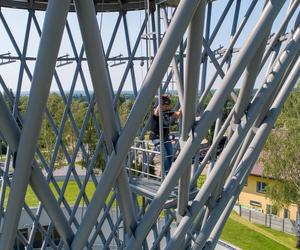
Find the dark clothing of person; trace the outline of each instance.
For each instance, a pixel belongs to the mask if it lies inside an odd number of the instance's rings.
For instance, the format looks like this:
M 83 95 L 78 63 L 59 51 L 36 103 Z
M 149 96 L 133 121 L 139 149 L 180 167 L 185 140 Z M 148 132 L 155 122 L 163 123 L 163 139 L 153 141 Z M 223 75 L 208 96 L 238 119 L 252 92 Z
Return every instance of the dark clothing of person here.
M 159 133 L 159 116 L 155 116 L 153 113 L 151 118 L 150 125 L 150 137 L 148 137 L 152 140 L 158 139 L 160 138 Z M 169 139 L 169 128 L 171 124 L 171 118 L 174 113 L 173 111 L 164 111 L 163 114 L 163 131 L 164 141 L 165 141 Z
M 166 175 L 169 171 L 173 160 L 173 148 L 172 143 L 169 138 L 169 128 L 171 124 L 171 118 L 174 113 L 173 111 L 163 111 L 163 133 L 164 139 L 163 137 L 164 153 L 164 171 Z M 160 148 L 160 143 L 159 122 L 159 116 L 154 116 L 156 115 L 152 114 L 150 128 L 150 136 L 149 136 L 153 143 L 157 151 L 161 151 Z

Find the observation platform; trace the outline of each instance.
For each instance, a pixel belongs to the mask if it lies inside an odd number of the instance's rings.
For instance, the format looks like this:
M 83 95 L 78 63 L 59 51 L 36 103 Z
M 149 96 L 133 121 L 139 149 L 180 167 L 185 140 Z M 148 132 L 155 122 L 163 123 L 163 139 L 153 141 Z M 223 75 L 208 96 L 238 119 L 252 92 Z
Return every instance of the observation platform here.
M 95 8 L 97 12 L 111 12 L 128 11 L 141 10 L 145 9 L 146 3 L 147 5 L 148 0 L 94 0 Z M 21 9 L 36 10 L 45 11 L 47 7 L 48 0 L 0 0 L 0 7 L 6 7 L 10 8 Z M 173 7 L 177 6 L 180 0 L 149 0 L 150 7 L 149 5 L 150 10 L 155 10 L 155 3 L 164 3 L 168 6 L 173 6 Z M 73 12 L 75 11 L 75 7 L 73 1 L 71 1 L 70 11 Z
M 153 199 L 161 185 L 161 181 L 156 180 L 147 178 L 145 177 L 131 177 L 129 181 L 130 181 L 130 186 L 132 191 L 137 194 L 147 198 L 149 199 Z M 178 187 L 176 186 L 171 193 L 167 201 L 164 206 L 164 208 L 168 209 L 169 208 L 173 208 L 177 205 L 178 191 Z M 193 200 L 199 190 L 196 189 L 190 192 L 189 200 Z

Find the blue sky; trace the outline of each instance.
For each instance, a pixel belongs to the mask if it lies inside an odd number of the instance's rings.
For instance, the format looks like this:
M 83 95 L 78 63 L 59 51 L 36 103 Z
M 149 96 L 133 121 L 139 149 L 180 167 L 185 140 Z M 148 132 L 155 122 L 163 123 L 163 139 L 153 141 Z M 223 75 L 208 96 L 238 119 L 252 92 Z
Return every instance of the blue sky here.
M 27 20 L 28 11 L 2 8 L 2 12 L 21 50 L 22 50 Z M 118 16 L 118 13 L 105 13 L 103 14 L 98 14 L 98 21 L 101 31 L 104 47 L 107 48 L 110 38 Z M 234 2 L 211 48 L 216 49 L 220 46 L 228 46 L 229 42 L 230 34 L 235 6 Z M 0 73 L 7 85 L 15 91 L 17 85 L 20 63 L 16 63 L 0 66 Z M 144 12 L 138 12 L 134 11 L 127 14 L 131 45 L 131 49 L 141 26 L 144 16 Z M 253 28 L 262 11 L 264 0 L 259 0 L 257 5 L 249 21 L 237 42 L 236 47 L 240 47 L 243 43 Z M 76 64 L 72 64 L 62 67 L 56 69 L 63 85 L 63 88 L 68 91 L 70 87 Z M 127 50 L 125 40 L 123 25 L 121 24 L 110 56 L 116 56 L 120 54 L 127 56 Z M 0 54 L 11 52 L 12 55 L 17 55 L 1 22 L 0 24 L 0 35 L 1 43 Z M 82 43 L 81 37 L 76 16 L 73 12 L 68 15 L 68 22 L 70 23 L 78 53 Z M 218 0 L 213 3 L 211 28 L 214 28 L 228 0 Z M 29 56 L 36 56 L 39 42 L 39 37 L 33 24 L 32 26 L 27 54 Z M 126 64 L 115 67 L 109 67 L 114 89 L 118 87 L 122 75 Z M 59 54 L 59 56 L 67 54 L 73 57 L 73 54 L 67 34 L 65 32 Z M 146 72 L 146 67 L 141 67 L 137 61 L 135 64 L 135 71 L 138 87 L 139 87 Z M 288 0 L 280 13 L 273 26 L 273 31 L 278 28 L 287 10 Z M 241 0 L 241 9 L 239 19 L 239 23 L 244 15 L 250 4 L 248 0 Z M 87 64 L 83 62 L 83 67 L 89 88 L 92 89 Z M 30 88 L 30 82 L 24 73 L 22 91 L 28 91 Z M 36 12 L 39 23 L 42 28 L 44 12 Z M 145 55 L 145 41 L 143 41 L 142 46 L 139 47 L 137 55 Z M 131 79 L 128 77 L 124 87 L 125 90 L 131 90 Z M 207 82 L 208 82 L 214 71 L 213 65 L 209 65 Z M 82 85 L 79 77 L 78 80 L 76 90 L 82 90 Z M 28 65 L 32 72 L 34 68 L 34 62 L 28 62 Z M 57 87 L 54 81 L 50 90 L 57 91 Z M 262 77 L 259 77 L 258 84 L 262 81 Z M 216 84 L 219 80 L 221 79 L 217 79 Z M 290 23 L 293 23 L 293 19 Z

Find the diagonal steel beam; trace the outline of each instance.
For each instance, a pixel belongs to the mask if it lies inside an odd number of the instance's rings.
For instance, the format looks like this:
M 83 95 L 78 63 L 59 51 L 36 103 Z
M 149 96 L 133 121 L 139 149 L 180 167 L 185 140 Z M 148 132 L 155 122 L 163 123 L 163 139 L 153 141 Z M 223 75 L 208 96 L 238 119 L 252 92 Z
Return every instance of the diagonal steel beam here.
M 81 62 L 84 51 L 82 47 L 79 57 L 75 45 L 68 22 L 67 22 L 66 26 L 67 30 L 75 57 L 78 58 L 76 71 L 75 72 L 68 100 L 67 99 L 65 109 L 62 120 L 58 133 L 57 134 L 57 129 L 54 124 L 51 123 L 53 127 L 54 131 L 57 135 L 57 141 L 54 152 L 53 151 L 52 164 L 50 165 L 54 165 L 56 155 L 55 151 L 57 151 L 60 144 L 63 146 L 65 155 L 70 165 L 74 166 L 77 154 L 80 146 L 84 156 L 86 156 L 86 152 L 81 142 L 85 128 L 86 123 L 89 115 L 93 109 L 94 105 L 94 97 L 91 99 L 87 88 L 85 78 L 81 66 Z M 86 95 L 90 103 L 88 111 L 85 117 L 85 120 L 79 134 L 76 124 L 72 123 L 73 128 L 76 136 L 77 136 L 77 142 L 71 160 L 70 158 L 61 140 L 60 140 L 66 120 L 68 114 L 72 119 L 72 115 L 69 111 L 69 107 L 71 103 L 72 98 L 78 73 L 78 69 L 82 80 Z M 83 194 L 86 203 L 89 204 L 84 190 L 89 177 L 91 176 L 94 184 L 97 185 L 98 182 L 92 170 L 87 175 L 86 181 L 82 184 L 80 183 L 77 174 L 75 179 L 80 189 L 81 196 L 77 200 L 71 214 L 69 221 L 73 222 L 78 227 L 76 219 L 74 216 L 76 211 L 79 203 Z M 75 170 L 72 166 L 68 171 L 66 175 L 66 179 L 60 192 L 58 203 L 64 202 L 63 196 L 67 186 L 71 171 L 76 174 Z M 108 58 L 121 18 L 120 20 L 120 14 L 113 32 L 111 40 L 106 55 Z M 102 133 L 95 153 L 100 152 L 98 146 L 103 144 L 103 135 Z M 97 134 L 99 130 L 97 121 L 93 112 L 92 115 L 96 128 Z M 90 169 L 91 165 L 94 161 L 96 156 L 95 154 L 90 163 L 88 168 Z M 58 77 L 55 72 L 56 79 L 58 84 L 61 85 Z M 36 19 L 34 19 L 38 30 L 40 31 L 38 24 Z M 109 215 L 108 220 L 111 227 L 111 219 Z M 49 231 L 53 227 L 50 223 Z M 48 176 L 51 176 L 51 172 L 49 172 Z M 63 97 L 64 93 L 61 92 Z
M 0 74 L 0 84 L 3 88 L 4 92 L 9 99 L 10 104 L 13 105 L 14 101 L 14 99 L 11 95 L 11 94 L 7 88 Z M 42 165 L 48 173 L 50 171 L 49 167 L 40 151 L 37 148 L 37 152 L 36 152 Z M 57 193 L 59 193 L 61 192 L 60 188 L 57 183 L 53 176 L 49 176 Z M 71 209 L 65 199 L 63 199 L 63 203 L 68 213 L 71 213 Z M 17 113 L 17 117 L 19 121 L 23 124 L 23 119 L 19 113 Z M 76 222 L 75 220 L 75 226 L 76 224 L 77 220 Z M 38 217 L 35 218 L 38 219 Z M 47 177 L 48 179 L 48 176 Z
M 84 217 L 82 224 L 75 236 L 72 244 L 80 249 L 83 247 L 82 242 L 85 242 L 93 225 L 93 223 L 98 216 L 105 202 L 105 199 L 109 193 L 116 179 L 122 168 L 122 164 L 133 141 L 139 126 L 142 122 L 145 115 L 146 114 L 158 87 L 181 40 L 189 21 L 189 17 L 194 13 L 195 9 L 199 2 L 195 0 L 191 1 L 185 1 L 180 1 L 180 3 L 173 19 L 167 31 L 156 56 L 153 61 L 138 96 L 132 109 L 126 124 L 121 133 L 115 147 L 115 150 L 112 154 L 100 180 L 91 202 Z
M 292 15 L 297 8 L 299 4 L 299 0 L 295 0 L 297 1 L 293 1 L 293 5 L 290 1 L 290 5 L 288 11 L 288 12 L 275 36 L 274 34 L 274 39 L 272 39 L 270 44 L 266 51 L 265 52 L 257 74 L 262 70 L 263 66 L 267 60 L 270 55 L 272 50 L 275 45 L 275 41 L 277 41 L 278 37 L 281 35 L 289 21 L 292 16 Z M 234 169 L 241 159 L 251 140 L 250 138 L 253 138 L 254 134 L 250 135 L 248 135 L 240 151 L 235 164 Z M 245 104 L 241 104 L 240 108 L 236 109 L 237 111 L 238 116 L 241 117 L 243 111 L 246 107 Z M 248 89 L 248 85 L 245 85 L 241 90 L 241 94 L 245 95 L 246 89 Z M 277 53 L 277 52 L 273 54 L 271 60 L 271 64 L 273 64 L 275 57 Z M 275 49 L 277 51 L 279 50 L 279 46 L 277 45 Z M 251 67 L 255 69 L 255 64 Z M 270 70 L 268 69 L 267 73 L 270 73 Z M 251 74 L 250 77 L 251 79 Z M 248 98 L 250 97 L 245 97 Z
M 85 78 L 81 66 L 81 62 L 83 55 L 84 51 L 82 47 L 79 58 L 71 33 L 66 24 L 67 30 L 71 43 L 73 50 L 75 55 L 78 59 L 77 65 L 72 83 L 71 90 L 67 101 L 62 88 L 60 80 L 56 71 L 54 71 L 54 76 L 59 87 L 63 100 L 66 104 L 61 124 L 58 130 L 49 111 L 46 108 L 46 113 L 53 130 L 57 137 L 55 148 L 52 158 L 51 165 L 54 166 L 55 160 L 57 155 L 58 149 L 61 144 L 63 152 L 68 162 L 72 167 L 68 169 L 64 183 L 59 194 L 59 198 L 58 202 L 59 204 L 63 201 L 65 205 L 67 205 L 64 199 L 64 193 L 67 187 L 68 181 L 72 172 L 75 178 L 76 184 L 78 185 L 79 189 L 84 191 L 85 185 L 86 184 L 82 185 L 74 167 L 76 156 L 80 147 L 83 153 L 83 156 L 87 158 L 87 153 L 84 147 L 81 142 L 84 130 L 83 128 L 80 133 L 79 133 L 72 114 L 69 109 L 72 99 L 75 85 L 78 74 L 78 69 L 80 74 L 87 97 L 90 99 L 88 90 L 86 85 Z M 64 144 L 61 139 L 67 116 L 67 114 L 70 118 L 71 124 L 74 130 L 78 142 L 73 153 L 72 157 L 71 159 Z M 71 215 L 70 219 L 72 218 L 73 223 L 78 227 L 78 223 L 76 219 L 73 215 L 75 211 L 74 212 L 74 208 L 72 212 L 68 211 Z M 41 31 L 36 18 L 34 14 L 34 21 L 36 25 L 39 35 L 41 35 Z M 93 112 L 93 118 L 96 128 L 96 132 L 98 132 L 99 128 L 96 118 Z M 89 202 L 85 192 L 83 192 L 83 197 L 86 203 L 89 204 Z M 95 186 L 97 183 L 96 179 L 92 171 L 91 177 L 92 176 Z M 48 170 L 48 180 L 52 175 L 52 167 L 50 173 Z M 116 28 L 112 37 L 110 44 L 114 41 L 114 35 L 117 28 Z M 108 219 L 110 226 L 112 225 L 110 216 L 108 216 Z M 52 224 L 50 224 L 48 231 L 50 232 L 52 229 Z M 47 245 L 47 238 L 43 244 Z M 100 137 L 100 141 L 103 142 L 103 141 Z
M 106 66 L 104 51 L 98 26 L 94 6 L 92 1 L 75 1 L 76 10 L 85 49 L 95 94 L 95 98 L 99 109 L 106 146 L 110 155 L 115 149 L 115 144 L 119 136 L 120 126 L 117 122 L 115 110 L 113 104 L 113 100 L 108 73 Z M 119 196 L 119 200 L 123 216 L 127 234 L 130 236 L 136 224 L 136 220 L 133 207 L 127 175 L 124 166 L 117 180 L 117 185 Z
M 190 208 L 189 213 L 182 220 L 176 231 L 181 232 L 180 236 L 183 237 L 187 231 L 193 219 L 208 200 L 212 190 L 216 188 L 226 169 L 230 164 L 231 159 L 242 142 L 246 134 L 251 128 L 260 112 L 268 101 L 269 97 L 273 94 L 281 79 L 287 66 L 288 66 L 299 49 L 300 41 L 300 30 L 294 35 L 294 39 L 286 49 L 282 53 L 281 58 L 278 59 L 273 71 L 274 71 L 273 78 L 268 79 L 265 88 L 261 91 L 260 95 L 252 105 L 246 120 L 242 122 L 236 130 L 231 140 L 230 140 L 218 159 L 216 165 L 213 169 L 208 179 L 202 187 L 195 198 L 193 203 Z M 176 247 L 176 241 L 181 237 L 171 240 L 168 247 Z
M 187 140 L 190 132 L 193 133 L 193 125 L 195 121 L 197 104 L 196 103 L 198 95 L 199 78 L 200 72 L 201 57 L 204 26 L 205 19 L 205 15 L 206 1 L 201 1 L 192 19 L 188 30 L 187 47 L 187 59 L 185 72 L 186 76 L 184 83 L 184 97 L 182 107 L 182 130 L 181 137 L 182 143 L 182 147 Z M 191 176 L 191 159 L 190 162 L 190 167 L 189 165 L 179 181 L 179 189 L 178 196 L 177 211 L 178 221 L 180 221 L 180 217 L 184 215 L 186 211 L 188 203 L 189 197 L 189 184 Z
M 212 234 L 219 234 L 224 225 L 224 223 L 231 211 L 240 192 L 244 186 L 244 183 L 252 167 L 259 155 L 268 135 L 272 129 L 276 119 L 279 114 L 283 104 L 292 90 L 299 76 L 299 71 L 300 61 L 298 58 L 298 62 L 294 66 L 286 82 L 283 86 L 265 117 L 250 145 L 239 165 L 234 175 L 225 187 L 222 196 L 210 217 L 210 218 L 200 234 L 198 236 L 192 249 L 202 249 L 205 245 L 211 247 L 211 240 L 206 243 L 206 241 L 211 233 L 211 231 L 214 227 Z M 214 238 L 218 238 L 213 236 L 212 236 Z
M 223 66 L 226 62 L 231 54 L 231 50 L 232 50 L 235 44 L 248 20 L 256 5 L 258 1 L 259 0 L 254 0 L 249 7 L 237 31 L 233 37 L 227 49 L 225 54 L 223 56 L 221 63 L 220 62 L 220 67 L 224 67 Z M 210 90 L 214 83 L 218 75 L 218 72 L 216 72 L 211 79 L 208 84 L 205 88 L 202 94 L 202 91 L 201 94 L 198 105 L 198 109 L 202 107 L 205 99 Z M 212 40 L 212 36 L 208 41 L 208 45 L 210 45 L 210 41 Z M 204 71 L 205 72 L 203 69 L 202 72 Z M 202 76 L 203 78 L 203 73 Z
M 96 17 L 96 13 L 93 5 L 90 0 L 86 1 L 76 0 L 75 3 L 77 15 L 84 45 L 88 61 L 89 69 L 95 93 L 95 99 L 99 109 L 101 121 L 106 143 L 109 151 L 112 151 L 115 143 L 118 138 L 118 128 L 116 124 L 115 110 L 111 104 L 112 96 L 111 90 L 109 88 L 108 73 L 106 67 L 104 52 Z M 105 111 L 104 109 L 105 103 L 107 106 Z
M 70 2 L 67 0 L 62 1 L 54 0 L 48 3 L 43 30 L 44 31 L 41 39 L 34 75 L 32 81 L 32 85 L 27 112 L 27 120 L 24 125 L 21 136 L 16 159 L 16 167 L 7 206 L 7 211 L 5 215 L 3 229 L 0 246 L 1 249 L 10 249 L 13 245 L 17 229 L 17 224 L 19 220 L 24 199 L 31 172 L 31 166 L 40 130 L 43 114 L 50 88 L 52 78 L 60 44 L 68 11 Z
M 66 219 L 61 209 L 57 203 L 55 198 L 38 165 L 37 161 L 33 161 L 32 174 L 30 178 L 30 183 L 33 190 L 45 208 L 49 216 L 54 223 L 62 239 L 66 242 L 73 238 L 73 232 Z M 17 152 L 20 135 L 21 133 L 16 122 L 13 118 L 8 109 L 2 95 L 0 91 L 0 120 L 3 120 L 0 124 L 0 131 L 2 131 L 8 144 L 13 152 Z
M 176 86 L 177 88 L 179 101 L 182 107 L 184 100 L 184 92 L 183 79 L 182 79 L 178 69 L 178 66 L 179 60 L 174 56 L 171 63 L 172 67 L 172 75 L 174 75 L 175 79 Z M 166 7 L 163 7 L 162 9 L 163 11 L 164 17 L 163 19 L 166 27 L 170 26 L 169 25 L 168 19 L 168 15 Z
M 245 183 L 254 163 L 258 157 L 263 145 L 268 135 L 274 126 L 274 124 L 279 114 L 283 104 L 293 89 L 299 78 L 300 70 L 300 59 L 294 65 L 284 84 L 273 103 L 271 107 L 266 115 L 264 120 L 257 131 L 256 135 L 253 139 L 249 148 L 252 152 L 247 151 L 238 168 L 232 181 L 234 182 L 236 179 L 240 180 L 239 186 L 236 189 L 231 199 L 228 203 L 229 206 L 222 213 L 219 220 L 212 233 L 208 242 L 209 245 L 215 245 L 216 241 L 219 236 L 224 225 L 224 221 L 226 221 L 232 209 L 235 204 L 239 194 L 243 188 Z M 243 171 L 245 167 L 248 171 Z M 252 159 L 252 162 L 246 162 Z M 231 183 L 226 185 L 230 187 Z M 239 179 L 239 175 L 243 177 Z M 243 175 L 243 174 L 244 172 L 247 172 Z
M 128 26 L 127 22 L 126 13 L 122 13 L 124 29 L 125 33 L 126 44 L 127 46 L 128 56 L 129 58 L 132 54 L 130 42 L 129 35 Z M 136 79 L 135 74 L 133 61 L 130 65 L 130 69 L 131 75 L 132 84 L 133 92 L 135 97 L 137 96 L 137 92 Z
M 18 106 L 18 105 L 21 89 L 24 72 L 24 69 L 25 59 L 27 51 L 29 38 L 32 20 L 33 12 L 29 10 L 27 24 L 26 28 L 24 41 L 23 45 L 22 58 L 20 58 L 21 61 L 19 71 L 18 81 L 17 85 L 16 96 L 13 108 L 13 114 L 15 118 Z
M 156 195 L 140 223 L 139 224 L 136 231 L 135 238 L 131 238 L 130 244 L 128 245 L 128 249 L 140 246 L 140 242 L 147 234 L 153 222 L 158 216 L 169 194 L 172 190 L 185 169 L 188 162 L 196 153 L 201 142 L 204 136 L 219 113 L 219 111 L 226 101 L 228 95 L 231 91 L 242 74 L 245 68 L 253 56 L 253 51 L 257 50 L 263 38 L 263 34 L 267 32 L 270 22 L 274 20 L 285 1 L 277 1 L 275 5 L 272 0 L 270 1 L 263 14 L 252 31 L 247 41 L 240 52 L 240 56 L 232 67 L 231 67 L 221 83 L 221 87 L 217 90 L 197 124 L 193 138 L 189 138 L 186 144 L 177 158 L 165 180 L 160 187 Z M 176 248 L 176 244 L 172 246 Z
M 5 28 L 16 51 L 20 58 L 23 56 L 11 32 L 1 11 L 0 12 L 0 17 Z M 46 114 L 52 128 L 57 138 L 61 138 L 58 130 L 48 109 L 46 107 Z M 65 94 L 64 93 L 59 79 L 55 70 L 54 72 L 54 76 L 58 85 L 64 102 L 67 103 Z M 72 113 L 71 114 L 68 109 L 67 112 L 69 116 L 76 136 L 78 136 L 78 129 L 75 123 Z M 70 164 L 71 161 L 63 141 L 58 139 L 58 141 L 62 146 L 64 155 Z M 78 176 L 74 168 L 70 168 L 74 175 L 77 184 L 81 189 L 81 184 L 80 184 Z M 25 61 L 24 63 L 25 70 L 30 80 L 32 79 L 32 75 Z M 33 20 L 35 23 L 39 35 L 41 35 L 41 31 L 36 18 L 33 13 Z M 50 173 L 49 178 L 51 178 L 56 190 L 60 189 Z M 48 169 L 47 165 L 43 158 L 42 154 L 37 150 L 39 156 L 44 164 L 44 166 Z M 81 148 L 85 157 L 87 155 L 84 147 L 80 144 Z M 62 196 L 66 187 L 66 181 L 60 193 Z M 85 81 L 83 81 L 85 89 L 87 96 L 89 96 Z M 69 205 L 63 200 L 64 204 L 70 213 Z M 62 125 L 60 131 L 64 130 Z M 87 202 L 87 197 L 84 195 L 84 197 Z M 76 155 L 73 153 L 75 160 Z M 55 160 L 54 156 L 51 158 Z M 70 174 L 69 170 L 67 175 Z M 5 91 L 8 93 L 10 91 Z M 54 150 L 54 155 L 56 154 Z M 76 221 L 73 222 L 77 223 Z M 2 85 L 2 80 L 1 83 Z M 54 165 L 54 160 L 53 163 Z M 50 168 L 51 170 L 51 165 Z
M 265 35 L 264 39 L 261 44 L 252 60 L 246 68 L 244 73 L 245 77 L 244 82 L 242 86 L 234 109 L 235 111 L 232 120 L 233 126 L 240 123 L 241 118 L 249 104 L 252 94 L 255 82 L 259 71 L 260 65 L 267 43 L 269 34 L 271 29 L 271 24 L 269 30 Z M 219 182 L 218 186 L 215 191 L 212 195 L 212 200 L 216 201 L 218 199 L 219 195 L 222 190 L 227 177 L 228 177 L 229 171 L 228 169 L 223 176 L 223 179 Z M 229 132 L 228 137 L 232 136 Z
M 261 64 L 261 68 L 264 66 L 269 56 L 272 52 L 274 48 L 278 42 L 280 37 L 284 32 L 288 24 L 288 23 L 299 6 L 300 0 L 294 0 L 292 4 L 288 10 L 288 12 L 284 18 L 278 30 L 274 36 L 272 38 L 267 50 L 265 51 L 263 59 Z M 296 23 L 295 21 L 295 25 L 300 25 Z
M 141 37 L 146 27 L 147 22 L 148 18 L 147 15 L 146 15 L 141 26 L 140 30 L 134 45 L 130 56 L 121 80 L 116 94 L 115 93 L 114 102 L 114 107 L 116 107 L 120 96 L 129 72 L 131 67 L 131 65 L 133 62 L 133 60 L 139 46 L 141 39 Z
M 30 207 L 25 202 L 23 206 L 24 210 L 28 216 L 30 220 L 35 221 L 35 216 L 32 211 Z M 27 245 L 27 240 L 18 230 L 17 233 L 17 238 L 25 245 Z M 47 235 L 46 231 L 41 224 L 42 223 L 36 222 L 38 230 L 44 235 Z M 49 243 L 53 249 L 56 249 L 56 246 L 53 240 L 52 239 Z M 10 187 L 11 187 L 11 182 L 8 177 L 7 180 L 7 186 Z M 1 216 L 3 216 L 2 213 Z

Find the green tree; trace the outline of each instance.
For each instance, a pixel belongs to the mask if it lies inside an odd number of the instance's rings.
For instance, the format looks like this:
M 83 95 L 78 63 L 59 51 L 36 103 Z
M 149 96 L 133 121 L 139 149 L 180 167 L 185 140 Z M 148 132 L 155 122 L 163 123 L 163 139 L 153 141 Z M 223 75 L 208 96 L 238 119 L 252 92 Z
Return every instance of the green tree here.
M 134 99 L 130 98 L 128 99 L 123 99 L 119 102 L 118 106 L 118 110 L 120 118 L 122 128 L 124 126 L 130 112 L 132 108 L 134 101 Z
M 49 161 L 52 157 L 53 152 L 56 140 L 56 136 L 46 114 L 44 114 L 39 141 L 39 145 L 43 153 L 43 154 L 47 161 Z M 59 95 L 55 93 L 51 93 L 48 98 L 47 105 L 49 111 L 51 115 L 56 126 L 57 127 L 59 127 L 62 117 L 64 108 L 64 104 L 62 99 Z M 62 150 L 60 147 L 59 152 L 57 158 L 57 162 L 58 164 L 54 167 L 60 167 L 63 163 L 63 155 Z M 25 99 L 23 106 L 27 105 Z
M 96 104 L 87 122 L 82 141 L 85 148 L 87 154 L 87 158 L 82 157 L 81 164 L 82 166 L 86 168 L 88 167 L 88 163 L 91 161 L 95 154 L 96 148 L 99 141 L 99 138 L 95 124 L 95 120 L 93 118 L 93 114 L 94 114 L 99 125 L 101 131 L 101 127 L 99 113 L 98 109 Z M 97 156 L 93 168 L 98 171 L 103 171 L 103 170 L 105 166 L 105 160 L 103 154 L 100 149 L 100 151 Z M 82 115 L 82 122 L 87 110 L 88 106 L 86 101 L 86 107 L 87 108 L 78 110 L 76 111 Z M 75 117 L 79 117 L 76 114 Z
M 234 105 L 234 102 L 232 98 L 230 97 L 228 97 L 224 105 L 222 112 L 222 122 L 224 122 L 227 118 Z M 214 122 L 208 131 L 207 138 L 209 144 L 212 144 L 213 139 L 215 130 L 215 122 Z M 205 109 L 212 98 L 213 94 L 211 91 L 207 96 L 204 101 L 204 107 Z
M 21 114 L 24 115 L 25 115 L 25 112 L 27 108 L 29 97 L 27 96 L 21 96 L 19 101 L 18 108 Z
M 282 112 L 277 121 L 275 127 L 266 143 L 262 157 L 264 165 L 264 174 L 278 180 L 278 183 L 269 185 L 267 189 L 267 195 L 278 207 L 285 207 L 291 204 L 296 204 L 298 208 L 298 219 L 296 224 L 297 232 L 297 248 L 300 248 L 300 150 L 299 152 L 300 144 L 300 89 L 293 91 L 293 92 L 285 104 L 283 108 Z
M 78 129 L 80 129 L 82 125 L 86 112 L 87 112 L 88 104 L 83 98 L 73 98 L 71 105 L 71 111 L 73 115 L 75 123 Z M 75 148 L 75 147 L 77 140 L 73 126 L 71 124 L 70 119 L 67 119 L 67 120 L 64 132 L 64 137 L 63 139 L 66 145 L 68 145 L 68 150 L 69 154 L 72 154 Z

